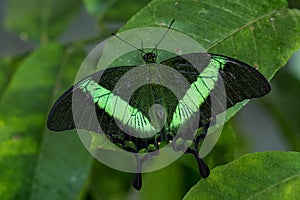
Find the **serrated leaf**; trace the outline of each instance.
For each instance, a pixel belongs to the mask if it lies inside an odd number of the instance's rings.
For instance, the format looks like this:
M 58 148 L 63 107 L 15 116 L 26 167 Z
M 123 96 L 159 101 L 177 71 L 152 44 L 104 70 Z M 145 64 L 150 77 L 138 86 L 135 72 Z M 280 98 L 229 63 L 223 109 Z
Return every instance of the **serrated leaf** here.
M 69 71 L 63 70 L 61 76 L 70 78 L 70 73 L 64 74 L 66 72 L 70 72 L 70 65 L 79 65 L 81 61 L 79 54 L 74 54 L 74 56 L 69 64 L 61 64 L 63 60 L 67 61 L 68 59 L 62 47 L 55 44 L 48 44 L 39 48 L 25 59 L 14 74 L 0 101 L 0 178 L 0 199 L 73 199 L 77 196 L 83 186 L 87 176 L 90 158 L 74 134 L 66 134 L 56 135 L 45 130 L 45 123 L 50 100 L 49 96 L 53 95 L 53 90 L 58 71 L 64 65 Z
M 54 39 L 62 33 L 78 11 L 81 5 L 81 0 L 66 0 L 62 1 L 58 0 L 26 0 L 22 1 L 16 0 L 9 0 L 7 4 L 5 11 L 4 22 L 5 27 L 9 30 L 14 32 L 18 34 L 22 34 L 23 37 L 35 40 L 42 39 Z
M 236 160 L 231 163 L 213 169 L 209 178 L 200 181 L 188 192 L 184 198 L 184 200 L 189 200 L 208 199 L 219 200 L 246 199 L 295 199 L 299 198 L 300 192 L 299 188 L 300 186 L 300 153 L 296 152 L 264 152 L 260 153 L 257 153 L 245 155 Z

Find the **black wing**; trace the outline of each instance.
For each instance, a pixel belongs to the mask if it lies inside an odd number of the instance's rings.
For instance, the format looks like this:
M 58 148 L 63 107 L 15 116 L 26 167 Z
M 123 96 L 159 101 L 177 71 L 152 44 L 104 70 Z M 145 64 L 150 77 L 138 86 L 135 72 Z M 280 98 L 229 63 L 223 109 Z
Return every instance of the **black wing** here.
M 227 57 L 222 55 L 202 53 L 193 53 L 174 57 L 161 63 L 169 66 L 180 72 L 191 84 L 191 85 L 199 83 L 198 85 L 205 85 L 207 88 L 197 88 L 198 94 L 206 100 L 202 102 L 200 100 L 197 106 L 200 110 L 202 120 L 210 119 L 210 117 L 218 114 L 233 106 L 237 103 L 247 99 L 257 98 L 265 95 L 270 92 L 270 86 L 268 82 L 262 74 L 254 68 L 247 64 L 232 58 Z M 214 83 L 213 87 L 204 84 L 209 79 L 214 79 Z M 208 76 L 206 72 L 207 68 L 215 68 L 215 70 Z M 210 95 L 200 94 L 206 90 L 210 90 Z M 213 102 L 213 108 L 212 109 L 212 101 Z M 220 100 L 224 98 L 224 101 Z
M 100 130 L 99 123 L 96 118 L 93 114 L 97 108 L 91 96 L 85 93 L 80 89 L 80 85 L 83 81 L 88 80 L 92 80 L 100 84 L 109 90 L 112 90 L 114 85 L 120 78 L 124 74 L 134 67 L 128 66 L 130 67 L 124 67 L 110 68 L 104 71 L 99 71 L 85 78 L 70 88 L 64 93 L 60 96 L 51 109 L 48 116 L 47 125 L 48 129 L 55 131 L 61 131 L 68 130 L 76 128 L 80 128 L 88 130 L 97 132 Z M 76 119 L 76 126 L 75 128 L 74 116 Z M 109 116 L 103 116 L 104 118 Z

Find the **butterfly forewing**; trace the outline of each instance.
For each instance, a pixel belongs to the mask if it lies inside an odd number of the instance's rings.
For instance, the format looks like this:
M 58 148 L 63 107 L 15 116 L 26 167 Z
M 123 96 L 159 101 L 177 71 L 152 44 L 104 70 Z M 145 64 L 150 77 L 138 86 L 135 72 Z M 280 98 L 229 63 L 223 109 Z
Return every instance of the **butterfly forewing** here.
M 208 79 L 216 80 L 213 88 L 205 87 L 197 88 L 200 89 L 199 95 L 194 95 L 195 98 L 203 98 L 205 95 L 205 101 L 199 101 L 199 107 L 202 119 L 209 119 L 212 115 L 214 116 L 224 111 L 228 108 L 233 106 L 237 103 L 246 99 L 257 98 L 265 95 L 270 92 L 270 87 L 268 82 L 261 73 L 252 67 L 240 61 L 222 55 L 199 53 L 187 54 L 189 55 L 178 56 L 167 60 L 161 63 L 171 66 L 175 64 L 174 68 L 184 75 L 191 82 L 191 86 L 194 84 L 200 85 Z M 214 67 L 218 70 L 211 70 L 210 76 L 207 76 L 202 73 L 208 67 Z M 208 88 L 210 92 L 209 96 L 204 94 Z M 221 99 L 225 98 L 225 102 Z M 213 109 L 211 106 L 213 101 Z M 197 72 L 194 72 L 196 68 Z
M 254 68 L 243 62 L 230 58 L 222 56 L 221 58 L 225 60 L 225 63 L 223 67 L 220 71 L 220 75 L 222 79 L 225 86 L 227 101 L 227 108 L 228 108 L 243 100 L 261 97 L 269 93 L 271 89 L 269 84 L 262 74 L 260 73 Z M 220 58 L 220 55 L 213 55 L 213 58 Z

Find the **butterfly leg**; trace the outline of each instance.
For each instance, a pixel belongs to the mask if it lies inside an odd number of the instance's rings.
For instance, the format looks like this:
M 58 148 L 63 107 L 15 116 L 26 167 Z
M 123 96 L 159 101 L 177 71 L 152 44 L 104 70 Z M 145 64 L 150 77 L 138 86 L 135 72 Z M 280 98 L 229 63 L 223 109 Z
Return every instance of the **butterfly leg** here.
M 137 170 L 133 179 L 132 183 L 133 187 L 137 190 L 140 190 L 142 186 L 142 166 L 144 162 L 150 159 L 151 159 L 151 155 L 149 154 L 145 156 L 142 158 L 140 158 L 138 154 L 135 154 L 137 163 Z
M 207 178 L 209 176 L 210 172 L 210 170 L 206 163 L 205 163 L 199 155 L 199 147 L 198 149 L 199 144 L 205 137 L 208 129 L 208 125 L 206 126 L 204 126 L 200 134 L 196 136 L 196 138 L 194 140 L 194 145 L 193 147 L 189 147 L 185 152 L 185 153 L 189 153 L 193 155 L 196 159 L 198 166 L 199 171 L 202 178 Z
M 141 160 L 138 157 L 137 160 L 137 172 L 136 172 L 132 182 L 133 187 L 137 190 L 140 190 L 142 186 L 142 176 L 141 172 L 142 164 Z

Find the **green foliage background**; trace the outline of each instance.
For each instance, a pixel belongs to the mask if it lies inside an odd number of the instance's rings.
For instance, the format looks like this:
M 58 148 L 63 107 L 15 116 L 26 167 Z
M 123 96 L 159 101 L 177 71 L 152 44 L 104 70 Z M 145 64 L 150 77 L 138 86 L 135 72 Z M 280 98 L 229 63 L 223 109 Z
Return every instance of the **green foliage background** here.
M 300 1 L 270 0 L 266 1 L 254 0 L 155 0 L 129 1 L 117 0 L 108 1 L 100 0 L 9 0 L 4 4 L 1 30 L 19 39 L 19 43 L 23 50 L 11 50 L 9 42 L 0 37 L 1 43 L 7 51 L 0 58 L 0 199 L 106 199 L 110 200 L 119 199 L 214 199 L 300 199 L 300 126 L 298 122 L 300 118 L 299 94 L 300 78 L 300 53 L 296 54 L 291 61 L 287 62 L 300 47 L 300 10 Z M 255 66 L 272 82 L 272 91 L 268 96 L 255 101 L 270 117 L 276 124 L 288 146 L 287 151 L 272 151 L 246 154 L 250 143 L 239 134 L 245 130 L 237 124 L 239 115 L 231 119 L 248 101 L 244 102 L 229 110 L 228 121 L 214 150 L 205 158 L 212 171 L 210 177 L 204 180 L 200 180 L 195 162 L 192 157 L 186 155 L 164 169 L 143 175 L 144 182 L 142 190 L 138 192 L 131 187 L 132 175 L 114 170 L 94 160 L 87 152 L 80 141 L 75 131 L 56 133 L 47 130 L 45 124 L 48 112 L 55 99 L 64 91 L 71 86 L 78 69 L 91 47 L 100 42 L 121 27 L 121 31 L 134 28 L 167 26 L 174 17 L 177 21 L 172 28 L 188 35 L 197 41 L 209 52 L 227 55 Z M 73 36 L 86 28 L 85 24 L 74 24 L 76 17 L 86 12 L 90 20 L 96 22 L 95 33 L 84 38 Z

